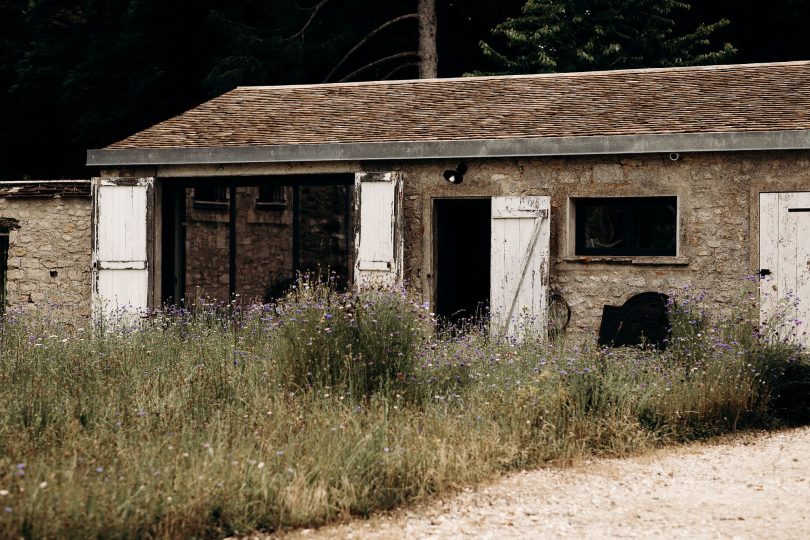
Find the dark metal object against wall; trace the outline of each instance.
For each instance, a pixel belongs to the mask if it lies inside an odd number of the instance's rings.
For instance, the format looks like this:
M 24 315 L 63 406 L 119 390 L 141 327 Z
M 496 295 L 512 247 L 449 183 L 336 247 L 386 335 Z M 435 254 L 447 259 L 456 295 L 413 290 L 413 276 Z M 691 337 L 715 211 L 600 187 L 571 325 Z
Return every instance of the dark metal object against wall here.
M 645 292 L 633 296 L 620 307 L 604 305 L 599 334 L 599 345 L 616 347 L 627 346 L 648 345 L 657 347 L 662 349 L 666 347 L 666 339 L 669 333 L 670 324 L 667 309 L 667 295 L 656 292 Z

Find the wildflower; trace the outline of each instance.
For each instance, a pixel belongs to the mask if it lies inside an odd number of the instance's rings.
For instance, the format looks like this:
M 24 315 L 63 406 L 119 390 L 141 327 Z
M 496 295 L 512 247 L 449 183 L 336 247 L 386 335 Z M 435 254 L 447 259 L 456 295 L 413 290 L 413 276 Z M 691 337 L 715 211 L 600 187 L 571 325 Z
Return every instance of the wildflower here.
M 46 481 L 44 481 L 40 483 L 39 486 L 40 489 L 45 489 L 47 486 L 48 485 Z
M 278 451 L 276 451 L 276 456 L 278 456 L 279 457 L 284 455 L 284 451 L 280 450 Z
M 0 497 L 3 497 L 8 495 L 9 493 L 9 491 L 4 489 L 0 489 Z
M 13 511 L 13 509 L 11 507 L 7 506 L 4 509 L 4 511 L 7 513 L 12 513 Z
M 202 445 L 204 449 L 210 449 L 211 447 L 210 443 L 207 443 L 207 442 Z
M 264 462 L 260 462 L 257 464 L 257 468 L 260 469 L 264 468 L 265 464 Z
M 104 472 L 104 467 L 100 466 L 98 468 L 97 466 L 95 470 L 97 473 L 101 473 Z

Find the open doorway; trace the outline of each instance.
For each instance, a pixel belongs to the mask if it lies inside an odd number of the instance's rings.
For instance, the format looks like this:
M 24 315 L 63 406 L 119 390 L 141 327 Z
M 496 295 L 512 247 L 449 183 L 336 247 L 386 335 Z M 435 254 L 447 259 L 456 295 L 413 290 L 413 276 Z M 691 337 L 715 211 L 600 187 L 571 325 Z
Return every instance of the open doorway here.
M 434 203 L 435 234 L 434 238 L 436 271 L 436 312 L 440 319 L 449 324 L 456 324 L 486 316 L 489 305 L 490 283 L 490 257 L 491 199 L 436 199 Z
M 225 302 L 237 298 L 248 303 L 271 301 L 284 293 L 299 275 L 329 279 L 339 289 L 350 286 L 353 262 L 352 223 L 353 174 L 326 175 L 265 176 L 259 177 L 174 179 L 166 181 L 163 187 L 162 284 L 162 299 L 165 304 L 190 304 L 201 298 Z

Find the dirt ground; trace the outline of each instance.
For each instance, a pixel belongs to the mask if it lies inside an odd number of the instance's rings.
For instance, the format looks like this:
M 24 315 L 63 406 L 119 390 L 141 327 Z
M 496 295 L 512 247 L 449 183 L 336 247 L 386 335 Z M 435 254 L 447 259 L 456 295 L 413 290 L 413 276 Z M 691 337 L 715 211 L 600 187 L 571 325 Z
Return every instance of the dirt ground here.
M 313 539 L 360 538 L 364 539 L 471 538 L 751 538 L 791 539 L 810 538 L 810 427 L 772 433 L 744 434 L 717 441 L 661 450 L 645 457 L 588 461 L 569 469 L 547 469 L 513 474 L 489 485 L 426 504 L 322 529 L 298 531 L 284 538 Z

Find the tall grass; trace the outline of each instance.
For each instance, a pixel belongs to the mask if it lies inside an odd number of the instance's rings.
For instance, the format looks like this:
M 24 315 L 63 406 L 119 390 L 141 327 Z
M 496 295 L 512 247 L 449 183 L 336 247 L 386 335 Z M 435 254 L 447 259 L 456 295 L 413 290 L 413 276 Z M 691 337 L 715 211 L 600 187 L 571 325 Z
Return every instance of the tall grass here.
M 482 330 L 436 334 L 430 309 L 399 291 L 340 294 L 320 284 L 304 282 L 278 303 L 222 311 L 221 307 L 201 305 L 192 312 L 177 310 L 156 315 L 129 329 L 60 329 L 41 321 L 9 316 L 0 331 L 0 537 L 213 537 L 253 530 L 315 525 L 353 514 L 362 514 L 482 480 L 505 470 L 598 455 L 622 455 L 665 443 L 774 421 L 770 407 L 786 368 L 796 365 L 798 350 L 789 339 L 774 337 L 758 327 L 751 309 L 738 309 L 732 319 L 711 323 L 691 296 L 673 301 L 673 332 L 668 350 L 578 348 L 562 343 L 491 341 Z

